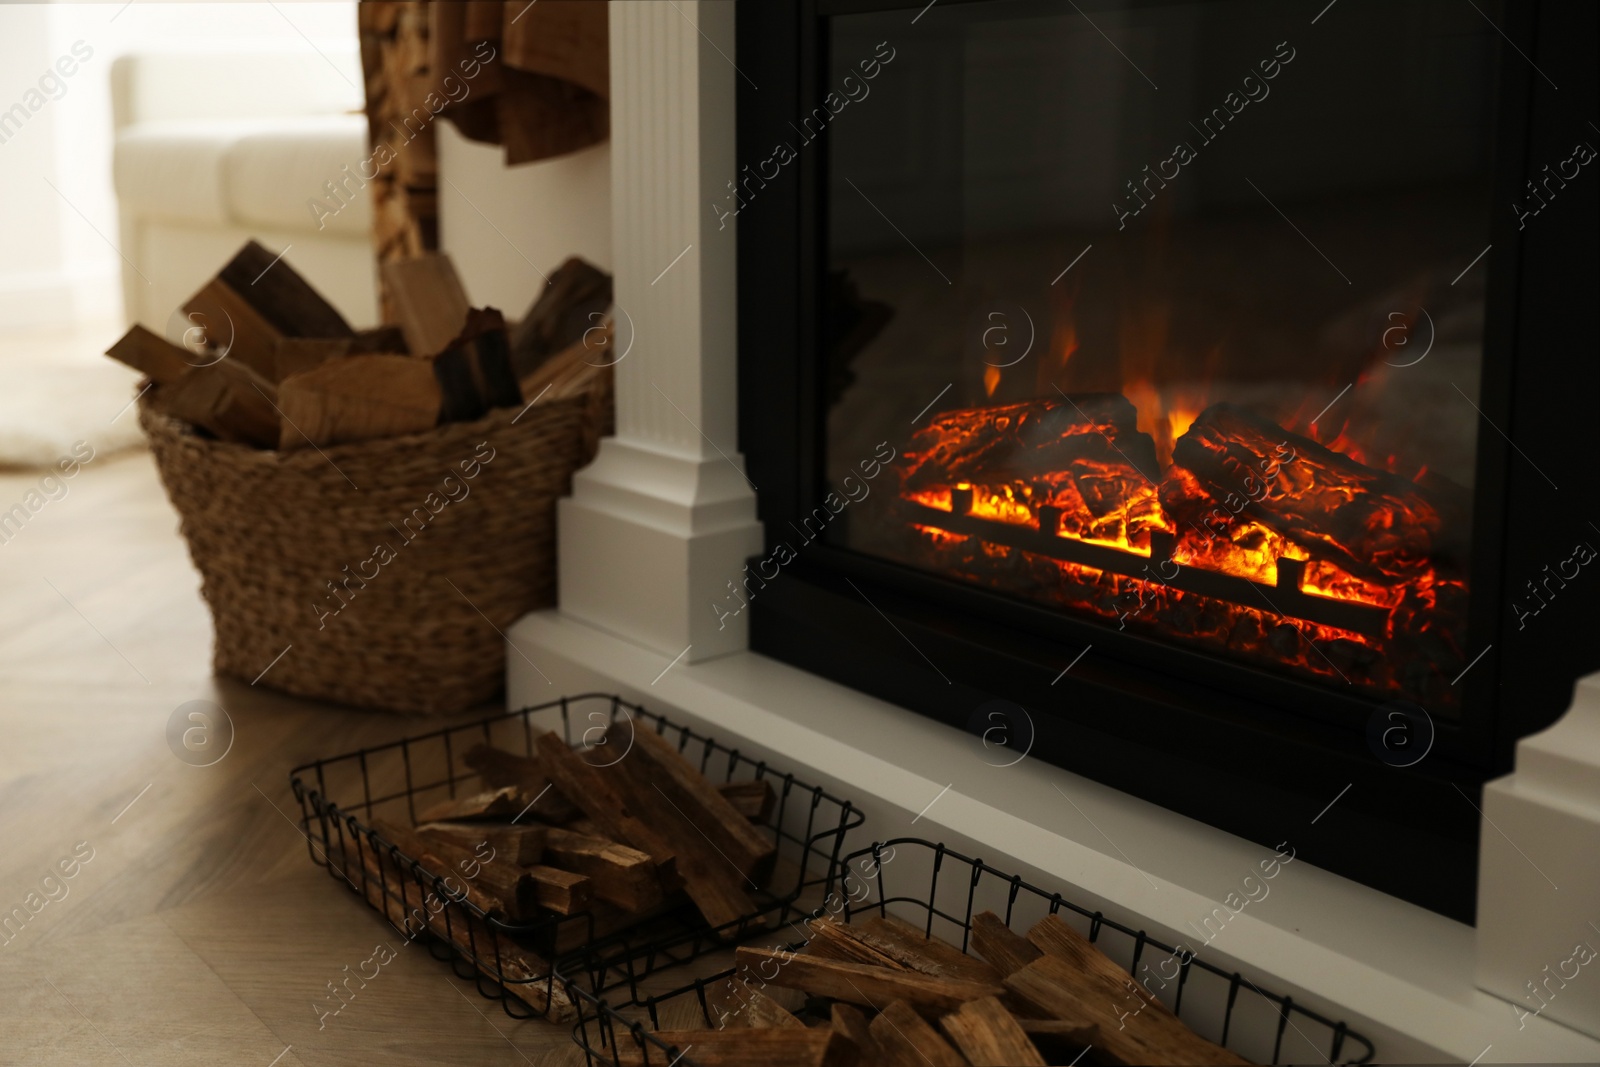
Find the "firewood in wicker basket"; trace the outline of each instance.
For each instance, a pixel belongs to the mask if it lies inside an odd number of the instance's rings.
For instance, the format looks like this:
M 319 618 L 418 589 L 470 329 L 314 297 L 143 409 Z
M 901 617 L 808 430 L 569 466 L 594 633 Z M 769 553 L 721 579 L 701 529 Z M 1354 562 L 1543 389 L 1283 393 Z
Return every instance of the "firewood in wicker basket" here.
M 278 385 L 278 407 L 282 417 L 278 447 L 284 451 L 305 447 L 320 447 L 431 430 L 439 422 L 442 402 L 440 386 L 425 362 L 401 355 L 355 355 L 328 360 L 310 370 L 289 375 Z
M 495 308 L 469 308 L 461 329 L 432 360 L 432 368 L 443 395 L 442 417 L 444 421 L 475 421 L 493 408 L 521 406 L 522 394 L 512 368 L 503 315 Z
M 471 306 L 450 258 L 442 253 L 428 253 L 412 259 L 385 262 L 380 269 L 385 291 L 391 298 L 411 355 L 430 359 L 440 353 L 461 333 Z
M 187 350 L 171 343 L 142 326 L 135 325 L 104 354 L 142 373 L 160 386 L 175 382 L 195 366 L 195 357 Z
M 355 333 L 341 315 L 279 255 L 251 240 L 233 257 L 220 273 L 184 304 L 184 310 L 219 344 L 226 346 L 226 359 L 241 363 L 271 382 L 275 377 L 275 347 L 280 338 L 291 337 L 352 338 Z
M 612 301 L 612 280 L 610 276 L 577 257 L 571 257 L 550 274 L 546 285 L 521 321 L 512 329 L 510 343 L 512 357 L 519 377 L 526 377 L 547 360 L 580 340 L 588 329 L 596 325 Z
M 939 1026 L 974 1067 L 1046 1067 L 1046 1062 L 1018 1022 L 1002 1005 L 998 999 L 990 997 L 965 1004 L 957 1011 L 941 1018 Z
M 345 338 L 279 338 L 274 347 L 274 380 L 280 383 L 289 376 L 317 369 L 326 363 L 352 354 L 354 340 Z M 399 354 L 393 350 L 387 354 Z M 385 354 L 380 352 L 366 354 Z
M 275 447 L 280 430 L 273 385 L 243 364 L 224 360 L 217 364 L 194 368 L 172 383 L 155 388 L 149 394 L 151 402 L 157 409 L 174 418 L 204 429 L 221 440 L 264 448 Z

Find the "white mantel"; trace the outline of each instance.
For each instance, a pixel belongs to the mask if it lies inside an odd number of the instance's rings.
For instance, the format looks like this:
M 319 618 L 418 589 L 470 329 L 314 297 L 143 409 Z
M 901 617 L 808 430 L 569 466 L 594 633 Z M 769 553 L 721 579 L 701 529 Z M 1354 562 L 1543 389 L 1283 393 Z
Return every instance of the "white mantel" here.
M 623 345 L 633 343 L 617 369 L 617 428 L 560 509 L 560 609 L 527 616 L 509 632 L 508 701 L 513 708 L 592 689 L 615 692 L 783 766 L 857 803 L 868 821 L 854 847 L 908 833 L 947 842 L 1160 937 L 1179 941 L 1263 856 L 1259 846 L 1032 759 L 1008 768 L 992 767 L 962 732 L 746 650 L 741 618 L 720 629 L 711 605 L 762 544 L 752 494 L 736 449 L 734 229 L 719 229 L 710 205 L 734 173 L 734 5 L 726 0 L 612 0 L 613 257 Z M 1475 930 L 1300 862 L 1290 865 L 1260 907 L 1240 914 L 1204 952 L 1214 962 L 1252 974 L 1369 1036 L 1389 1062 L 1600 1062 L 1600 1042 L 1542 1016 L 1519 1019 L 1509 1003 L 1475 988 Z M 1600 964 L 1579 979 L 1600 987 Z

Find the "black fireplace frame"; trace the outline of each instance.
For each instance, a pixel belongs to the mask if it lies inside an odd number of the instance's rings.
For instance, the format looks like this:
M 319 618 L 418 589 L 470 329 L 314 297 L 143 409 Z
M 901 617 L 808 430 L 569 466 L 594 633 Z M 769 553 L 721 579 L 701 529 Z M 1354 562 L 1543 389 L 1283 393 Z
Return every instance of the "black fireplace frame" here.
M 1459 715 L 1433 718 L 1432 748 L 1419 763 L 1399 769 L 1377 758 L 1367 728 L 1383 705 L 1090 622 L 796 535 L 801 519 L 822 501 L 823 383 L 820 334 L 827 141 L 825 132 L 738 213 L 740 445 L 758 496 L 769 551 L 786 541 L 799 553 L 750 602 L 752 649 L 966 730 L 980 704 L 999 697 L 1027 707 L 1035 730 L 1029 754 L 1269 847 L 1288 840 L 1311 863 L 1466 922 L 1474 921 L 1482 784 L 1510 769 L 1516 740 L 1553 722 L 1570 704 L 1574 679 L 1600 667 L 1600 615 L 1582 593 L 1554 598 L 1526 632 L 1507 607 L 1520 583 L 1569 555 L 1591 518 L 1600 544 L 1600 491 L 1600 464 L 1576 440 L 1600 399 L 1600 335 L 1593 295 L 1600 287 L 1600 197 L 1575 188 L 1556 219 L 1519 231 L 1510 209 L 1494 215 L 1488 277 L 1468 647 L 1488 650 L 1470 666 Z M 1510 203 L 1542 163 L 1566 158 L 1574 139 L 1600 142 L 1584 121 L 1596 112 L 1596 4 L 1507 0 L 1494 15 L 1507 42 L 1501 63 L 1494 203 Z M 825 92 L 827 15 L 925 7 L 925 0 L 748 0 L 737 7 L 737 64 L 760 79 L 739 78 L 737 161 L 755 166 Z M 1558 92 L 1543 72 L 1561 72 Z

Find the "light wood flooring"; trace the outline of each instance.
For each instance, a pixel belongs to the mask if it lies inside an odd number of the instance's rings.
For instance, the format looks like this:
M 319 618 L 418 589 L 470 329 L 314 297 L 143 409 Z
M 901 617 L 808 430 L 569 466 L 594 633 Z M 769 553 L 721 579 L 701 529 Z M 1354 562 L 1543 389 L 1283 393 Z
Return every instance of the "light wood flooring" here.
M 416 945 L 409 946 L 355 896 L 310 862 L 287 777 L 293 765 L 420 730 L 422 721 L 316 705 L 210 675 L 211 627 L 194 572 L 148 452 L 139 451 L 93 461 L 0 548 L 0 918 L 45 889 L 55 894 L 10 940 L 0 931 L 0 1064 L 161 1065 L 572 1064 L 583 1062 L 564 1027 L 513 1020 Z M 198 769 L 175 758 L 166 741 L 167 721 L 177 706 L 199 698 L 223 704 L 237 729 L 233 747 L 216 765 Z M 320 1028 L 315 1002 L 326 1002 L 327 984 L 356 969 L 384 941 L 399 955 Z M 39 472 L 0 471 L 0 513 L 39 485 Z M 64 887 L 43 880 L 82 841 L 94 855 Z

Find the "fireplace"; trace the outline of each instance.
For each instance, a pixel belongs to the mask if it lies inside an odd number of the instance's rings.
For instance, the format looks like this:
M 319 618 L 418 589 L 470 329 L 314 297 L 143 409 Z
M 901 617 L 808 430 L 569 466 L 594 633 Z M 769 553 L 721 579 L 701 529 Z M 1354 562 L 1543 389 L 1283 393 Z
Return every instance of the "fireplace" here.
M 752 648 L 1269 845 L 1301 832 L 1311 862 L 1470 922 L 1482 782 L 1508 769 L 1512 744 L 1568 707 L 1574 678 L 1600 665 L 1589 565 L 1600 542 L 1594 461 L 1578 443 L 1596 401 L 1594 133 L 1576 101 L 1595 97 L 1580 42 L 1594 39 L 1594 13 L 1574 6 L 1344 0 L 1323 8 L 1248 0 L 1063 5 L 1043 0 L 787 0 L 739 9 L 740 87 L 738 173 L 714 211 L 739 220 L 740 433 L 767 541 L 715 610 L 721 619 L 749 613 Z M 1549 67 L 1590 79 L 1555 86 Z

